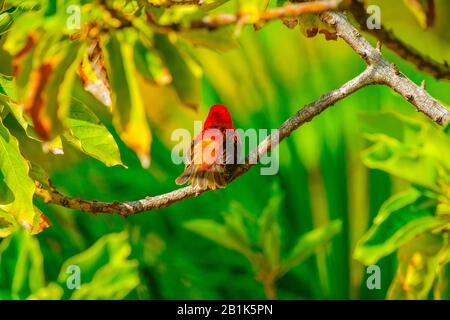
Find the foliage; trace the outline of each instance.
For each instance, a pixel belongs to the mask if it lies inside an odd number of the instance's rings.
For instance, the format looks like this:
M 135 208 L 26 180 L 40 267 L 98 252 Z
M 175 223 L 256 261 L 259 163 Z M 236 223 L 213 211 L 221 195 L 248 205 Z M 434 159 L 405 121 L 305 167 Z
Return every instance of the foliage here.
M 268 298 L 276 298 L 275 282 L 293 268 L 307 259 L 319 248 L 329 242 L 333 236 L 340 232 L 342 224 L 339 220 L 333 221 L 328 225 L 314 230 L 300 237 L 285 259 L 281 254 L 281 232 L 277 217 L 279 213 L 282 198 L 278 195 L 272 198 L 257 219 L 237 203 L 231 203 L 229 211 L 224 214 L 225 224 L 220 224 L 213 220 L 202 219 L 192 220 L 185 224 L 186 228 L 202 236 L 215 242 L 224 247 L 235 251 L 246 257 L 251 264 L 256 277 L 264 286 Z M 274 194 L 280 194 L 275 189 Z
M 128 236 L 126 232 L 107 235 L 98 240 L 95 244 L 85 251 L 66 260 L 62 266 L 57 282 L 46 283 L 45 277 L 43 256 L 38 241 L 22 229 L 1 243 L 0 252 L 0 257 L 2 276 L 0 284 L 0 299 L 45 299 L 50 300 L 63 298 L 68 299 L 119 299 L 128 295 L 139 283 L 136 261 L 127 259 L 130 254 L 131 247 L 128 242 Z M 66 284 L 66 280 L 71 274 L 67 272 L 69 265 L 78 265 L 82 271 L 83 287 L 78 290 L 71 292 Z
M 449 192 L 450 178 L 450 135 L 429 121 L 419 120 L 393 114 L 364 115 L 367 138 L 373 144 L 364 152 L 363 161 L 370 167 L 386 171 L 409 181 L 413 185 L 410 189 L 389 198 L 382 206 L 371 228 L 361 240 L 355 251 L 355 258 L 365 264 L 374 264 L 381 258 L 397 250 L 399 263 L 397 274 L 389 290 L 388 297 L 394 299 L 424 299 L 428 297 L 435 281 L 442 277 L 440 273 L 445 272 L 449 247 L 448 227 L 450 226 L 450 196 Z M 438 288 L 435 293 L 436 298 L 443 296 Z
M 34 197 L 36 185 L 49 189 L 54 185 L 72 196 L 109 201 L 137 199 L 173 190 L 175 177 L 182 171 L 170 161 L 171 131 L 180 127 L 190 129 L 193 120 L 202 119 L 211 103 L 226 103 L 238 128 L 276 128 L 300 107 L 358 74 L 364 66 L 348 49 L 336 41 L 336 33 L 313 14 L 281 18 L 282 23 L 259 20 L 268 10 L 307 1 L 275 1 L 205 0 L 200 4 L 173 4 L 171 0 L 94 1 L 78 0 L 0 0 L 0 299 L 257 299 L 268 298 L 295 299 L 365 298 L 374 299 L 449 299 L 450 137 L 448 128 L 442 129 L 410 111 L 411 106 L 380 88 L 367 88 L 307 124 L 280 145 L 278 161 L 281 168 L 277 176 L 260 176 L 253 170 L 228 187 L 153 213 L 123 219 L 111 216 L 90 216 L 49 205 Z M 382 7 L 383 20 L 408 42 L 439 60 L 450 60 L 449 24 L 444 14 L 450 9 L 447 1 L 368 1 Z M 397 57 L 388 56 L 418 84 L 425 76 L 432 95 L 445 100 L 450 84 L 437 81 L 417 71 Z M 382 290 L 371 291 L 365 286 L 363 266 L 377 263 L 382 268 Z M 71 291 L 66 282 L 70 265 L 81 267 L 81 289 Z M 218 27 L 223 18 L 233 21 Z M 338 1 L 344 9 L 351 1 Z M 79 29 L 76 13 L 80 9 Z

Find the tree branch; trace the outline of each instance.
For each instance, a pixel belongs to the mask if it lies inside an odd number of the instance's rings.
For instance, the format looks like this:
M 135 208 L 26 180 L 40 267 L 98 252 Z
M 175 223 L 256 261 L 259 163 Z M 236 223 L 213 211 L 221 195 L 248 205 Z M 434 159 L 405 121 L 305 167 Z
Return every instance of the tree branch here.
M 247 23 L 253 23 L 250 14 L 241 13 L 233 14 L 221 14 L 213 16 L 207 16 L 199 20 L 195 20 L 183 25 L 178 23 L 166 24 L 163 25 L 158 23 L 149 12 L 146 12 L 148 22 L 161 31 L 177 31 L 183 29 L 189 30 L 194 29 L 207 29 L 211 30 L 226 26 Z M 291 4 L 267 10 L 262 12 L 256 24 L 259 25 L 266 22 L 283 18 L 299 16 L 304 14 L 313 13 L 318 13 L 330 10 L 334 10 L 338 8 L 342 0 L 329 0 L 327 1 L 315 1 Z
M 338 35 L 348 43 L 350 47 L 362 57 L 368 65 L 364 72 L 340 87 L 324 95 L 317 100 L 305 106 L 283 123 L 278 130 L 278 135 L 274 133 L 261 142 L 255 150 L 247 156 L 245 164 L 239 166 L 235 174 L 228 182 L 231 182 L 251 169 L 256 162 L 263 157 L 304 123 L 310 121 L 316 116 L 329 107 L 367 85 L 376 84 L 383 84 L 390 87 L 401 95 L 411 103 L 419 110 L 439 124 L 444 125 L 450 121 L 450 111 L 432 97 L 421 87 L 416 85 L 400 72 L 395 65 L 389 64 L 382 55 L 380 49 L 372 47 L 348 21 L 341 13 L 325 12 L 320 15 L 323 21 L 336 28 Z M 159 209 L 171 205 L 180 201 L 200 195 L 209 190 L 199 190 L 189 186 L 164 194 L 135 201 L 123 202 L 108 202 L 90 201 L 64 196 L 52 187 L 48 190 L 39 184 L 36 189 L 36 195 L 46 202 L 55 204 L 76 210 L 93 213 L 118 214 L 125 217 L 146 211 Z
M 438 62 L 429 57 L 425 56 L 417 50 L 397 38 L 391 30 L 387 30 L 382 25 L 380 29 L 369 29 L 367 26 L 367 21 L 369 17 L 366 11 L 363 3 L 357 0 L 353 0 L 349 6 L 349 10 L 355 18 L 362 30 L 374 36 L 388 48 L 400 57 L 416 66 L 420 70 L 429 74 L 438 79 L 445 79 L 450 80 L 450 67 L 447 62 L 441 63 Z
M 389 64 L 382 54 L 380 48 L 375 48 L 362 36 L 358 30 L 349 23 L 346 17 L 339 13 L 329 12 L 321 13 L 321 19 L 328 24 L 335 27 L 338 34 L 344 40 L 370 65 L 374 67 L 374 80 L 378 83 L 389 86 L 417 108 L 415 109 L 423 113 L 440 125 L 446 125 L 450 120 L 450 110 L 444 106 L 435 99 L 422 87 L 415 84 L 398 70 L 394 64 Z

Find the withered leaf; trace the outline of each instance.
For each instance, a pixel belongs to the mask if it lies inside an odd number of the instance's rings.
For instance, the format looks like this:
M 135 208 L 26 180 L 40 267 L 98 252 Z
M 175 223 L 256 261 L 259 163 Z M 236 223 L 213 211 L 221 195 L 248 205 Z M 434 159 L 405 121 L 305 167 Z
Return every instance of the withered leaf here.
M 50 63 L 44 63 L 31 73 L 29 87 L 29 96 L 23 104 L 24 111 L 32 118 L 35 130 L 42 140 L 48 141 L 50 136 L 49 132 L 51 128 L 51 121 L 44 115 L 45 98 L 45 89 L 49 82 L 54 66 Z

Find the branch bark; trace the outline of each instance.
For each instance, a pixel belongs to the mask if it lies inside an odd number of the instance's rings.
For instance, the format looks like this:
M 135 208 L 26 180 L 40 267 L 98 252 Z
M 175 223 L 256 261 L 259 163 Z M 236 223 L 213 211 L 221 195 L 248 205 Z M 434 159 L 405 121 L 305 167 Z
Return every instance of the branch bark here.
M 363 37 L 357 29 L 350 24 L 345 16 L 339 13 L 331 12 L 325 12 L 321 14 L 321 18 L 325 23 L 335 27 L 338 34 L 344 41 L 370 65 L 374 67 L 374 82 L 386 85 L 390 87 L 415 106 L 416 110 L 423 113 L 440 125 L 446 125 L 450 120 L 450 110 L 445 107 L 430 95 L 422 86 L 418 86 L 399 71 L 396 65 L 389 63 L 383 56 L 379 47 L 375 48 Z
M 374 48 L 348 21 L 343 14 L 332 12 L 324 12 L 320 16 L 323 21 L 336 29 L 338 35 L 347 42 L 349 46 L 365 60 L 368 65 L 366 69 L 359 75 L 338 88 L 324 95 L 317 100 L 305 106 L 283 123 L 278 130 L 278 134 L 274 133 L 261 142 L 258 146 L 246 159 L 246 164 L 239 166 L 235 175 L 228 181 L 231 182 L 251 169 L 258 160 L 264 156 L 304 123 L 310 121 L 326 109 L 365 86 L 375 84 L 382 84 L 390 87 L 415 106 L 417 110 L 422 112 L 438 124 L 445 125 L 450 121 L 450 111 L 427 93 L 425 89 L 415 84 L 399 71 L 395 65 L 389 63 L 383 56 L 379 48 Z M 102 202 L 85 200 L 64 196 L 52 187 L 48 190 L 39 184 L 36 189 L 36 195 L 46 202 L 85 212 L 111 214 L 118 214 L 124 217 L 143 212 L 163 208 L 183 200 L 197 196 L 210 190 L 199 190 L 189 186 L 165 194 L 127 202 Z
M 429 57 L 425 56 L 417 50 L 402 41 L 391 31 L 382 26 L 380 29 L 369 29 L 366 24 L 369 17 L 366 11 L 363 3 L 357 0 L 353 0 L 349 6 L 349 10 L 355 18 L 361 29 L 375 37 L 387 47 L 400 57 L 416 66 L 420 70 L 429 74 L 437 79 L 443 79 L 450 80 L 450 67 L 447 62 L 441 63 L 438 62 Z

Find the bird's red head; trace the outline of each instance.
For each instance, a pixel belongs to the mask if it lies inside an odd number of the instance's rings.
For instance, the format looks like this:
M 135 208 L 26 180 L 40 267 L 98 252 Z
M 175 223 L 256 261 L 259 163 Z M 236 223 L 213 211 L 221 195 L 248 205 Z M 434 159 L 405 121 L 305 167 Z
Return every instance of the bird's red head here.
M 208 115 L 203 126 L 203 130 L 208 129 L 214 128 L 221 129 L 234 129 L 232 119 L 229 111 L 226 106 L 220 104 L 216 104 L 211 107 Z

